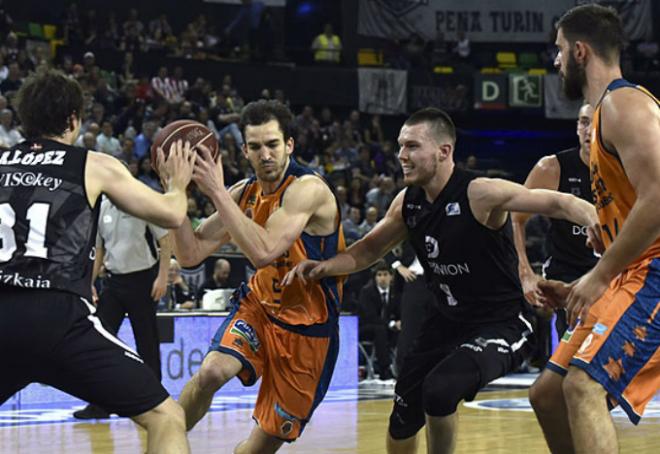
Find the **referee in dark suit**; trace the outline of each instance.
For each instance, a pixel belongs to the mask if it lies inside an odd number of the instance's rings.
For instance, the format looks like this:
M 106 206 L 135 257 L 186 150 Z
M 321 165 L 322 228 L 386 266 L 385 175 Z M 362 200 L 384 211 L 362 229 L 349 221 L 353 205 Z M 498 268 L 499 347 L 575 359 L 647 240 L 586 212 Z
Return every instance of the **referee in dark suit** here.
M 102 265 L 106 272 L 103 288 L 99 296 L 96 313 L 110 333 L 117 334 L 126 313 L 131 323 L 139 355 L 161 380 L 160 350 L 156 316 L 157 301 L 165 294 L 167 286 L 167 276 L 172 249 L 167 230 L 156 226 L 123 212 L 104 197 L 101 204 L 96 246 L 96 257 L 94 267 L 94 281 L 98 275 Z M 82 419 L 104 418 L 110 415 L 104 410 L 91 404 L 73 414 L 75 418 Z M 160 246 L 160 259 L 156 246 L 156 240 Z

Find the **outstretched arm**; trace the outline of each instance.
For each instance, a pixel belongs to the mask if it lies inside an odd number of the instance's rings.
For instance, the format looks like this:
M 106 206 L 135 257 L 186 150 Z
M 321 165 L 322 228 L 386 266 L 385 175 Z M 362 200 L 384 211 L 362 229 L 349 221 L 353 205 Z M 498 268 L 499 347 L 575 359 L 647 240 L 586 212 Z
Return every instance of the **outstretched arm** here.
M 555 218 L 565 219 L 580 225 L 589 226 L 594 226 L 598 224 L 598 219 L 594 205 L 572 195 L 544 189 L 529 189 L 519 184 L 505 180 L 500 179 L 478 178 L 471 182 L 468 189 L 468 194 L 472 211 L 476 218 L 485 226 L 496 229 L 504 224 L 508 212 L 536 213 Z
M 514 245 L 519 259 L 518 270 L 525 297 L 528 302 L 533 305 L 538 305 L 537 293 L 537 283 L 540 278 L 533 270 L 529 262 L 526 250 L 526 224 L 531 216 L 529 213 L 515 212 L 511 215 L 512 221 Z M 533 168 L 526 179 L 524 186 L 529 189 L 540 189 L 557 190 L 559 186 L 560 174 L 560 168 L 558 160 L 555 155 L 543 157 Z
M 174 228 L 179 226 L 183 221 L 186 215 L 187 207 L 186 188 L 190 181 L 196 154 L 190 150 L 190 145 L 179 143 L 172 145 L 168 158 L 164 159 L 162 151 L 159 158 L 161 175 L 166 185 L 167 193 L 161 194 L 151 189 L 132 176 L 126 167 L 114 157 L 100 153 L 90 151 L 85 169 L 85 186 L 89 203 L 93 206 L 101 193 L 105 193 L 112 202 L 123 211 L 157 225 L 167 228 Z

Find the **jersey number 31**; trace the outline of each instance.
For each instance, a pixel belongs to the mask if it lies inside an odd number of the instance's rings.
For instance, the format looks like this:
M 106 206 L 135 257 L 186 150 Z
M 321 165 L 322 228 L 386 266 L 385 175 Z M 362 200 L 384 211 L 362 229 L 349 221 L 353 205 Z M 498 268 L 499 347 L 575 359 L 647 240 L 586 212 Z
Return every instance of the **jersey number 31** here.
M 47 259 L 48 249 L 45 245 L 47 220 L 51 204 L 35 202 L 28 209 L 26 215 L 26 219 L 29 223 L 29 231 L 25 245 L 25 251 L 24 256 Z M 16 214 L 10 203 L 2 203 L 0 206 L 0 263 L 6 262 L 10 260 L 18 248 L 14 229 L 16 222 Z

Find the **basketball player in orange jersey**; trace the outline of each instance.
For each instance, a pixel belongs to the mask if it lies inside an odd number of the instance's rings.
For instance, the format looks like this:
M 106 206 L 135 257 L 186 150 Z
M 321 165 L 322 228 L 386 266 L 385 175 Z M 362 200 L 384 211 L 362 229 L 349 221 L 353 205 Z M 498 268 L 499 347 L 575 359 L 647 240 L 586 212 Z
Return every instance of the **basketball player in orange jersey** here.
M 291 156 L 294 146 L 290 131 L 293 118 L 289 109 L 277 101 L 261 101 L 249 103 L 242 112 L 241 121 L 245 144 L 242 150 L 256 172 L 256 177 L 240 182 L 230 189 L 225 189 L 221 162 L 215 163 L 206 149 L 202 149 L 193 177 L 197 185 L 212 201 L 218 211 L 193 231 L 189 222 L 174 232 L 176 256 L 183 265 L 195 265 L 230 240 L 238 246 L 258 270 L 249 283 L 240 287 L 233 300 L 233 309 L 216 334 L 202 366 L 185 387 L 179 400 L 186 413 L 187 428 L 191 429 L 206 413 L 216 391 L 236 375 L 248 387 L 262 377 L 254 415 L 257 425 L 247 439 L 239 444 L 233 452 L 262 454 L 276 452 L 284 441 L 290 442 L 299 437 L 314 410 L 326 393 L 338 353 L 338 319 L 343 280 L 334 277 L 308 286 L 300 284 L 281 288 L 280 283 L 288 271 L 306 258 L 330 258 L 345 248 L 337 202 L 327 183 L 309 169 L 298 164 Z
M 638 423 L 646 405 L 660 388 L 660 316 L 660 215 L 660 112 L 657 99 L 645 89 L 622 79 L 619 58 L 623 42 L 621 21 L 613 10 L 593 4 L 572 8 L 558 22 L 557 45 L 559 49 L 555 64 L 559 70 L 567 96 L 574 99 L 582 97 L 595 108 L 592 132 L 590 160 L 592 190 L 601 225 L 601 238 L 606 250 L 594 269 L 570 285 L 553 281 L 539 284 L 547 301 L 555 307 L 566 303 L 570 325 L 575 327 L 568 339 L 562 340 L 549 365 L 531 391 L 546 397 L 534 407 L 552 453 L 618 453 L 617 436 L 608 408 L 619 404 L 634 424 Z

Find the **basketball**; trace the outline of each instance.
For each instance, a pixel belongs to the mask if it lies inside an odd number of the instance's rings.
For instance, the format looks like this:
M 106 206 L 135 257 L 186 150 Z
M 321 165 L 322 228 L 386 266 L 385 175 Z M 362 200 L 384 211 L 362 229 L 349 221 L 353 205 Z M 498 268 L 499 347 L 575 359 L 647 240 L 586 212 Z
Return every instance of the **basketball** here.
M 158 173 L 158 156 L 157 151 L 158 147 L 162 147 L 165 157 L 169 153 L 171 145 L 178 140 L 188 141 L 193 148 L 199 144 L 202 144 L 209 148 L 214 159 L 216 158 L 219 151 L 219 144 L 213 132 L 203 124 L 192 120 L 178 120 L 168 124 L 157 132 L 154 138 L 151 148 L 151 164 L 153 169 Z

